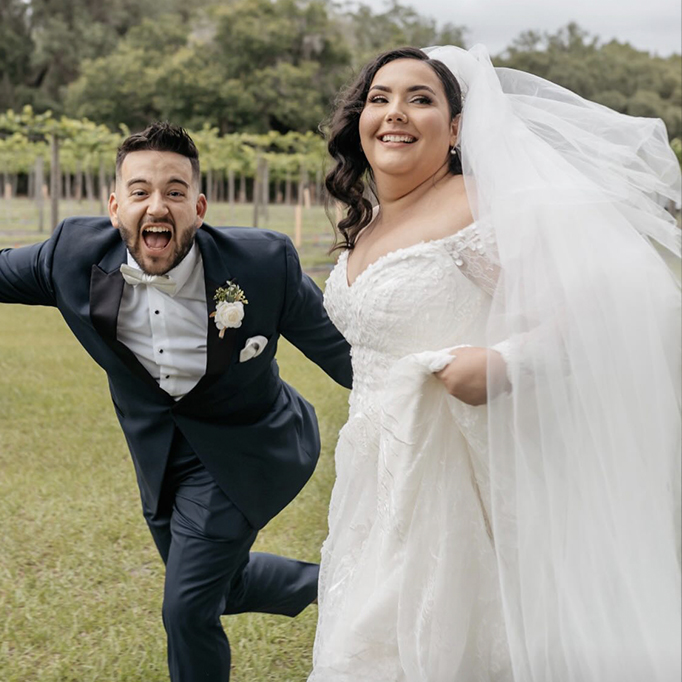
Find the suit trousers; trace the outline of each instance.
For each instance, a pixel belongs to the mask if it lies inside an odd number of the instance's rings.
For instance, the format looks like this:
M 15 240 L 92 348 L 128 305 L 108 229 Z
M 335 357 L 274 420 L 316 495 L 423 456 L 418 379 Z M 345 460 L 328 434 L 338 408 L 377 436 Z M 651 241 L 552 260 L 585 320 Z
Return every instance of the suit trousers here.
M 172 682 L 225 682 L 229 681 L 231 660 L 229 643 L 220 621 L 221 615 L 248 612 L 260 612 L 295 616 L 317 597 L 318 565 L 264 553 L 249 552 L 258 534 L 241 512 L 220 489 L 177 428 L 165 474 L 161 501 L 155 513 L 144 514 L 166 568 L 162 615 L 167 637 L 169 670 Z

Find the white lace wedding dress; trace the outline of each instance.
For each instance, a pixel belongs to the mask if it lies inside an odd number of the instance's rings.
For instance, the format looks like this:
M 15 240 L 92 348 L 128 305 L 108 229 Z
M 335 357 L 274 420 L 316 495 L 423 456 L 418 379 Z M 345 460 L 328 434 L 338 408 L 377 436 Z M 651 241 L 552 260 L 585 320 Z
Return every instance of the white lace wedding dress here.
M 329 535 L 322 550 L 318 625 L 311 682 L 506 682 L 512 679 L 500 597 L 498 574 L 489 520 L 490 502 L 486 449 L 486 407 L 470 407 L 449 396 L 432 371 L 442 368 L 451 358 L 445 350 L 461 344 L 482 344 L 496 271 L 474 224 L 454 235 L 401 249 L 383 256 L 348 285 L 347 252 L 342 254 L 326 285 L 325 302 L 330 317 L 352 346 L 354 377 L 349 418 L 340 433 L 336 453 L 336 479 L 329 514 Z

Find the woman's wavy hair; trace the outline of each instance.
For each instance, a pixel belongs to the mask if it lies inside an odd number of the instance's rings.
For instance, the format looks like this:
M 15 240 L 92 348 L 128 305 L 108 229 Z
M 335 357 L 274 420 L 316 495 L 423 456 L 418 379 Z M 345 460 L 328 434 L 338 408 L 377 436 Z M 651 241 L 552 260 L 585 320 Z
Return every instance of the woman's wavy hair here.
M 442 62 L 431 59 L 421 50 L 411 47 L 404 47 L 382 53 L 364 67 L 354 82 L 341 92 L 330 120 L 327 126 L 328 150 L 335 163 L 325 180 L 325 185 L 328 192 L 328 212 L 331 218 L 330 197 L 347 206 L 346 215 L 337 225 L 337 239 L 331 251 L 342 248 L 352 250 L 358 234 L 372 219 L 373 207 L 366 195 L 366 183 L 370 191 L 375 194 L 375 188 L 372 170 L 362 150 L 359 131 L 359 119 L 365 105 L 369 89 L 378 70 L 390 62 L 400 59 L 413 59 L 425 62 L 431 67 L 442 83 L 452 119 L 461 113 L 462 105 L 461 89 L 454 75 Z M 462 169 L 459 154 L 449 156 L 449 171 L 453 174 L 462 174 Z

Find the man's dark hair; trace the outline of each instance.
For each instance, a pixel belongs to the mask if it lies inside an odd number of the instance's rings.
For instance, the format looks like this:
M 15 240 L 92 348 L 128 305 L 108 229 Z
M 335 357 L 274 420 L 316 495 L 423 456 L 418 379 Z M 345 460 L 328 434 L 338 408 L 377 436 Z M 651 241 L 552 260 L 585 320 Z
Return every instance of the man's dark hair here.
M 167 122 L 154 122 L 141 132 L 133 134 L 126 138 L 118 149 L 116 160 L 116 175 L 120 177 L 121 166 L 125 157 L 131 152 L 140 151 L 156 151 L 176 153 L 189 158 L 192 168 L 193 180 L 198 188 L 201 184 L 201 180 L 198 151 L 193 141 L 186 131 L 181 127 L 173 125 Z

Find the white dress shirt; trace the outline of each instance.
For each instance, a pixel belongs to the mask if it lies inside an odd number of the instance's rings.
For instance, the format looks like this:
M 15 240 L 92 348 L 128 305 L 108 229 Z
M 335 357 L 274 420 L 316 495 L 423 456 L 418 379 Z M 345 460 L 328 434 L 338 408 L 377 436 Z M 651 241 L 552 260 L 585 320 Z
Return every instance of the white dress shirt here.
M 196 242 L 185 258 L 174 268 L 167 273 L 177 284 L 176 291 L 172 296 L 148 285 L 133 285 L 125 283 L 117 321 L 117 338 L 133 352 L 144 367 L 157 381 L 160 387 L 176 400 L 180 399 L 194 387 L 206 372 L 207 358 L 206 340 L 209 320 L 207 313 L 203 263 Z M 140 270 L 139 266 L 128 251 L 127 261 L 130 266 Z

